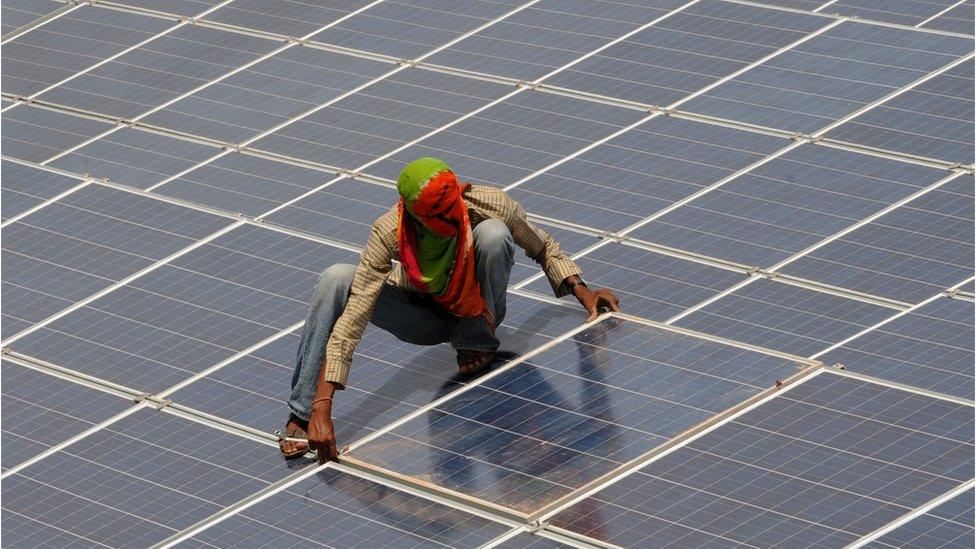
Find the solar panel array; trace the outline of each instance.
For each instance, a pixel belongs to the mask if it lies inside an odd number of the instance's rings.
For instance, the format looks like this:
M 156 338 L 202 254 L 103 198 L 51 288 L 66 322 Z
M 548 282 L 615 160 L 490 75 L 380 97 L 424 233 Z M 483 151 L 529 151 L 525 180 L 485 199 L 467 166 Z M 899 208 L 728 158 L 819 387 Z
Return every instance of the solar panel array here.
M 974 482 L 974 102 L 973 2 L 952 0 L 348 0 L 327 3 L 292 0 L 4 0 L 2 4 L 2 346 L 2 535 L 7 546 L 505 546 L 849 546 L 972 547 Z M 282 427 L 297 344 L 312 288 L 324 267 L 356 261 L 372 222 L 395 202 L 393 181 L 403 164 L 423 154 L 445 158 L 467 181 L 504 188 L 577 260 L 591 284 L 615 290 L 625 310 L 586 324 L 578 305 L 554 299 L 536 264 L 521 257 L 513 269 L 499 361 L 477 380 L 458 377 L 451 348 L 412 346 L 370 326 L 356 353 L 349 388 L 337 396 L 334 415 L 342 463 L 281 460 L 273 431 Z

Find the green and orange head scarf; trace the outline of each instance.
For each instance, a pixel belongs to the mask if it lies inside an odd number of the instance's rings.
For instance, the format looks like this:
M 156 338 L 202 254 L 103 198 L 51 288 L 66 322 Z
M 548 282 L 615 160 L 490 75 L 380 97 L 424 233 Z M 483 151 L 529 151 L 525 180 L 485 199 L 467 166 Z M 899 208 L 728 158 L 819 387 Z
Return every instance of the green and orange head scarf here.
M 408 164 L 402 171 L 396 184 L 400 194 L 398 236 L 400 260 L 411 285 L 421 291 L 430 293 L 439 304 L 454 315 L 464 317 L 485 316 L 491 326 L 492 318 L 483 299 L 477 276 L 472 231 L 462 194 L 471 185 L 459 183 L 447 163 L 435 158 L 423 157 Z

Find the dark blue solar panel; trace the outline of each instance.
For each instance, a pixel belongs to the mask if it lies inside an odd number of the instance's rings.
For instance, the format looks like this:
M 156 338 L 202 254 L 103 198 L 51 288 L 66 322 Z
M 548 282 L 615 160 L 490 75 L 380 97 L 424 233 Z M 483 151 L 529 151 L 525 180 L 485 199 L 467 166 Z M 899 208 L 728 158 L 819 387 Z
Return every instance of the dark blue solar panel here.
M 0 11 L 2 22 L 2 34 L 6 35 L 45 16 L 65 7 L 64 3 L 53 0 L 9 0 L 4 2 Z
M 331 1 L 326 3 L 316 2 L 284 0 L 236 0 L 212 13 L 205 19 L 294 37 L 302 37 L 328 24 L 369 3 L 369 0 L 351 0 Z
M 700 89 L 797 40 L 830 22 L 828 18 L 711 0 L 695 4 L 553 77 L 545 82 L 558 86 L 650 104 L 669 105 Z
M 4 45 L 3 52 L 3 92 L 30 95 L 71 76 L 174 25 L 173 21 L 107 9 L 82 7 L 29 32 Z M 3 12 L 6 19 L 7 5 L 5 1 Z
M 448 345 L 425 347 L 403 342 L 371 325 L 357 348 L 348 387 L 336 397 L 332 411 L 340 444 L 348 444 L 457 388 L 468 380 L 458 377 L 454 354 Z M 173 394 L 174 402 L 268 432 L 283 428 L 289 413 L 286 404 L 295 363 L 295 349 L 299 348 L 299 331 L 260 349 L 189 385 Z M 532 348 L 582 321 L 582 313 L 516 296 L 510 296 L 506 318 L 496 331 L 501 342 L 500 359 L 509 358 Z
M 254 147 L 287 156 L 345 168 L 356 168 L 460 117 L 511 91 L 511 87 L 465 78 L 415 69 L 409 69 L 400 72 L 255 142 Z
M 301 546 L 356 547 L 368 548 L 429 546 L 476 547 L 488 542 L 507 531 L 507 526 L 402 492 L 398 490 L 331 469 L 326 470 L 200 532 L 181 547 L 233 547 L 252 546 L 286 547 Z
M 335 178 L 335 174 L 301 167 L 246 154 L 228 154 L 157 188 L 154 192 L 256 217 Z
M 395 178 L 405 164 L 420 156 L 432 156 L 451 159 L 451 167 L 465 181 L 499 186 L 507 185 L 571 154 L 646 116 L 638 111 L 535 91 L 529 91 L 518 94 L 416 144 L 369 168 L 372 173 Z
M 221 2 L 221 0 L 113 0 L 113 3 L 118 4 L 168 13 L 192 17 L 200 14 Z
M 623 312 L 655 320 L 663 321 L 745 279 L 745 274 L 693 262 L 622 244 L 610 243 L 576 260 L 591 287 L 605 287 L 613 290 L 621 302 L 621 308 Z M 549 284 L 544 279 L 533 283 L 526 289 L 549 294 Z
M 678 321 L 677 325 L 802 356 L 810 356 L 894 314 L 894 310 L 871 304 L 772 281 L 760 279 L 731 294 L 720 299 Z
M 840 0 L 827 7 L 824 11 L 842 15 L 894 23 L 910 26 L 915 26 L 955 4 L 957 0 Z
M 354 180 L 343 179 L 289 206 L 278 211 L 266 218 L 270 222 L 300 230 L 309 233 L 359 246 L 365 245 L 372 225 L 377 219 L 395 205 L 399 197 L 395 189 Z
M 974 513 L 974 490 L 969 490 L 936 507 L 929 512 L 915 518 L 903 525 L 877 539 L 870 547 L 932 547 L 963 548 L 972 546 L 974 531 L 973 517 Z
M 530 212 L 599 229 L 615 231 L 621 230 L 682 199 L 787 145 L 787 141 L 760 134 L 662 116 L 654 119 L 515 187 L 509 193 Z
M 273 447 L 150 409 L 137 412 L 4 480 L 4 521 L 8 512 L 18 513 L 82 536 L 89 542 L 115 546 L 150 546 L 291 473 Z M 48 544 L 41 530 L 25 538 L 33 546 Z
M 971 399 L 974 395 L 973 384 L 974 313 L 972 302 L 945 298 L 939 299 L 872 331 L 821 357 L 827 364 L 842 363 L 851 371 Z
M 4 314 L 35 323 L 154 263 L 229 224 L 229 220 L 198 211 L 103 187 L 88 186 L 27 216 L 4 230 L 3 251 L 3 284 Z
M 311 292 L 320 270 L 330 263 L 353 261 L 355 254 L 257 227 L 243 226 L 62 318 L 15 343 L 14 348 L 37 357 L 142 390 L 161 391 L 303 319 Z
M 0 118 L 5 129 L 2 138 L 2 147 L 4 155 L 29 161 L 42 162 L 99 134 L 111 128 L 110 124 L 96 120 L 74 116 L 40 108 L 17 106 L 1 114 Z
M 881 105 L 828 133 L 827 137 L 842 141 L 952 162 L 973 163 L 974 133 L 973 126 L 974 64 L 970 61 L 958 66 Z
M 724 544 L 816 546 L 845 546 L 971 478 L 973 465 L 973 408 L 824 373 L 645 467 L 555 517 L 553 524 L 626 547 L 665 540 L 679 545 L 695 542 L 694 536 L 718 536 Z M 955 424 L 960 429 L 948 434 L 940 425 Z
M 81 180 L 36 168 L 4 160 L 0 164 L 2 168 L 2 190 L 2 201 L 2 213 L 0 217 L 3 221 L 20 214 L 59 194 L 80 184 Z
M 810 11 L 818 8 L 826 2 L 819 0 L 760 0 L 756 3 L 772 6 L 784 7 L 794 9 L 798 9 Z
M 537 79 L 558 68 L 663 15 L 682 4 L 679 0 L 658 0 L 640 3 L 622 3 L 606 1 L 593 2 L 556 0 L 543 0 L 467 38 L 427 59 L 432 63 L 484 73 L 522 79 Z
M 700 197 L 633 232 L 635 238 L 752 266 L 769 267 L 856 223 L 899 200 L 945 177 L 945 170 L 917 166 L 826 147 L 802 146 L 781 157 L 765 164 Z
M 514 0 L 491 1 L 479 0 L 460 3 L 446 0 L 401 0 L 394 2 L 382 2 L 359 14 L 313 36 L 313 40 L 402 58 L 416 58 L 513 9 L 521 3 Z
M 2 469 L 7 470 L 125 410 L 133 404 L 125 399 L 7 362 L 2 362 L 2 409 L 3 420 L 2 443 L 3 448 Z
M 238 33 L 227 32 L 210 28 L 188 25 L 150 42 L 96 69 L 42 95 L 44 100 L 114 116 L 134 117 L 228 72 L 280 46 L 280 42 Z
M 973 275 L 973 178 L 965 175 L 899 208 L 786 266 L 784 272 L 810 279 L 907 302 L 917 303 Z
M 926 23 L 923 27 L 926 28 L 972 35 L 974 31 L 974 2 L 970 0 L 963 3 L 953 8 L 944 14 Z
M 797 365 L 789 361 L 646 326 L 607 320 L 443 404 L 353 452 L 357 457 L 404 474 L 419 476 L 429 482 L 527 512 L 539 507 L 657 446 L 673 436 L 796 371 Z
M 874 25 L 846 22 L 754 68 L 682 106 L 690 111 L 784 130 L 813 133 L 865 105 L 881 98 L 972 51 L 972 41 L 961 38 Z
M 218 148 L 136 129 L 124 128 L 85 146 L 54 161 L 52 166 L 82 174 L 89 174 L 97 179 L 107 178 L 112 181 L 142 188 L 148 187 L 182 171 L 220 152 Z
M 526 533 L 521 533 L 516 536 L 505 541 L 499 546 L 508 549 L 560 549 L 572 547 L 572 545 L 568 545 L 542 536 L 542 535 Z
M 292 117 L 297 116 L 393 68 L 389 63 L 342 55 L 305 47 L 292 47 L 171 105 L 145 118 L 147 123 L 227 142 L 241 142 L 279 124 Z

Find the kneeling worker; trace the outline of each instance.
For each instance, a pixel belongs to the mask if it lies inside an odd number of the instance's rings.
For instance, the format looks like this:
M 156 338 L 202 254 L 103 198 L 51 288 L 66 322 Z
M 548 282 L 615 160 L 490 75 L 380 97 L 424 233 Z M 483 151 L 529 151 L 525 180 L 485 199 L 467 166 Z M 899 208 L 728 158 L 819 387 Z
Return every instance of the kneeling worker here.
M 427 346 L 449 341 L 456 351 L 460 374 L 474 374 L 490 364 L 499 345 L 494 330 L 504 319 L 510 271 L 514 263 L 514 246 L 518 245 L 543 268 L 558 298 L 571 292 L 594 319 L 599 308 L 619 310 L 619 300 L 607 289 L 590 290 L 581 280 L 579 267 L 566 256 L 550 235 L 529 223 L 521 206 L 500 189 L 460 183 L 445 162 L 432 158 L 419 158 L 406 166 L 396 181 L 401 200 L 374 223 L 359 265 L 337 264 L 325 269 L 317 283 L 301 338 L 288 406 L 291 411 L 280 447 L 285 458 L 299 457 L 314 448 L 322 460 L 338 457 L 331 415 L 333 392 L 345 387 L 354 351 L 369 321 L 409 343 Z M 394 257 L 400 265 L 393 270 Z

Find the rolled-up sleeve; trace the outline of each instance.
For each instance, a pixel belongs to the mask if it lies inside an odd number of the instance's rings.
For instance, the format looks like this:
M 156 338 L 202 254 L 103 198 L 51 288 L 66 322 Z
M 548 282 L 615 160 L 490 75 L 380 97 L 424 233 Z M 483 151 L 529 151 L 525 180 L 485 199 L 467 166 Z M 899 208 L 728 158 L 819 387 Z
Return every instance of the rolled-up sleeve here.
M 349 375 L 353 354 L 371 317 L 377 299 L 391 271 L 392 251 L 385 239 L 389 230 L 387 226 L 390 221 L 387 214 L 376 221 L 373 227 L 355 274 L 347 305 L 335 323 L 327 345 L 324 369 L 324 379 L 337 384 L 340 389 L 345 388 Z

